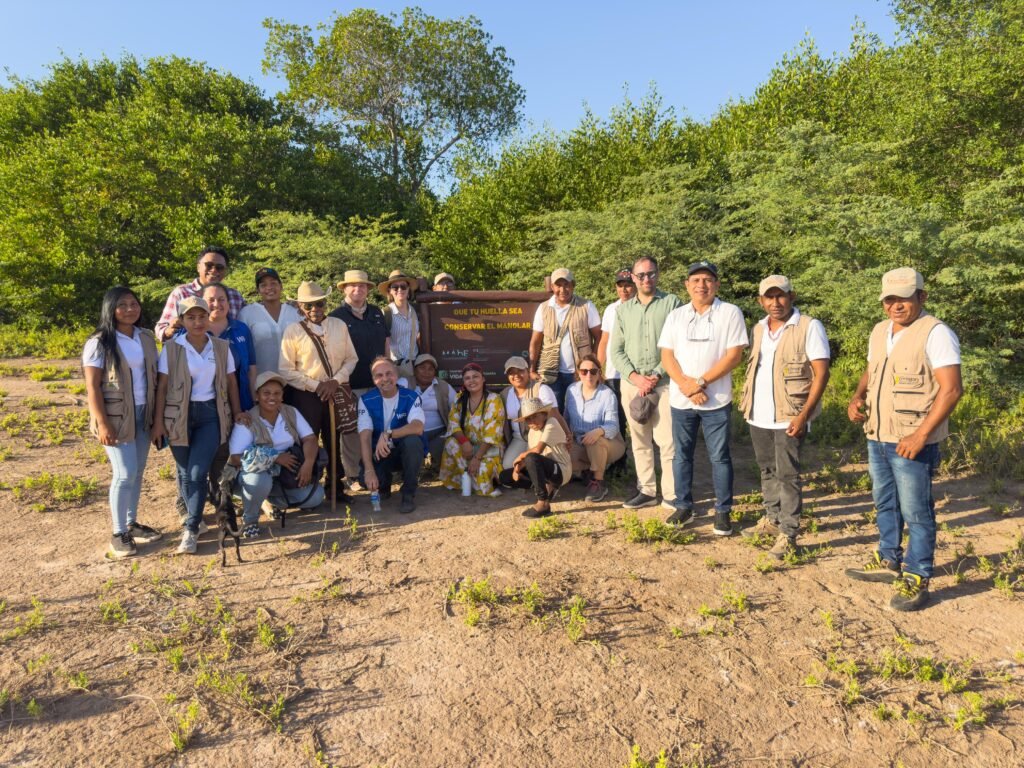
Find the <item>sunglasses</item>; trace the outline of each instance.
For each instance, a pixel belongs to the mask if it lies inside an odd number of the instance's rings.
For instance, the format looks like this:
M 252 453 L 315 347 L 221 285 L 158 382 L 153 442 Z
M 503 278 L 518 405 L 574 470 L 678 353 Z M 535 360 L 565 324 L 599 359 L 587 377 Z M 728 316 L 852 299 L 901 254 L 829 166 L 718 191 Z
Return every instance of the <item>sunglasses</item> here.
M 201 262 L 200 265 L 203 268 L 208 271 L 216 270 L 217 271 L 223 271 L 227 269 L 227 265 L 223 263 L 209 262 Z
M 391 288 L 392 291 L 408 291 L 410 286 L 402 284 L 400 285 L 392 285 Z
M 583 375 L 596 375 L 600 372 L 598 368 L 579 368 L 578 371 Z
M 319 301 L 302 303 L 299 305 L 304 309 L 311 309 L 324 308 L 327 303 L 323 300 Z
M 656 278 L 659 273 L 655 270 L 645 272 L 639 272 L 633 273 L 634 280 L 652 280 Z

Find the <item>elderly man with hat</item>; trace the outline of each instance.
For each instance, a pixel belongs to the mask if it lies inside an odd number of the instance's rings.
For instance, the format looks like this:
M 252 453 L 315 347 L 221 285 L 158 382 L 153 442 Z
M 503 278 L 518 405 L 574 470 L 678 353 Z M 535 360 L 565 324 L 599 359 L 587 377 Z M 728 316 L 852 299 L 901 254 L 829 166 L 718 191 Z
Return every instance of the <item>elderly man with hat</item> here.
M 271 267 L 260 267 L 255 274 L 256 289 L 261 298 L 259 302 L 245 305 L 239 314 L 239 319 L 249 327 L 255 351 L 255 362 L 258 373 L 278 370 L 280 345 L 284 330 L 290 325 L 301 320 L 302 316 L 298 309 L 290 303 L 282 301 L 283 287 L 278 272 Z
M 550 277 L 552 297 L 537 307 L 530 344 L 531 378 L 548 383 L 555 394 L 559 412 L 564 410 L 565 394 L 569 386 L 574 383 L 577 362 L 585 355 L 593 352 L 601 335 L 601 319 L 593 302 L 575 295 L 575 277 L 569 269 L 559 268 L 553 271 Z
M 746 326 L 740 308 L 716 298 L 720 283 L 717 266 L 707 260 L 689 264 L 685 286 L 692 301 L 670 313 L 664 324 L 658 343 L 662 353 L 662 364 L 671 381 L 670 399 L 674 446 L 675 511 L 667 520 L 683 526 L 694 517 L 692 486 L 694 454 L 698 430 L 702 430 L 712 470 L 712 479 L 716 498 L 713 533 L 722 536 L 732 535 L 733 530 L 730 518 L 733 500 L 733 468 L 729 444 L 732 403 L 732 371 L 741 361 L 744 348 L 748 346 Z
M 423 437 L 427 444 L 431 467 L 434 472 L 439 470 L 450 409 L 457 397 L 457 393 L 447 381 L 442 381 L 437 378 L 438 365 L 435 357 L 427 353 L 421 353 L 415 358 L 413 366 L 413 377 L 411 381 L 405 378 L 399 380 L 399 386 L 408 388 L 419 395 L 424 417 L 424 428 Z
M 800 450 L 811 421 L 820 413 L 820 402 L 829 378 L 830 350 L 825 330 L 821 322 L 801 313 L 794 304 L 796 295 L 788 278 L 781 275 L 772 275 L 759 282 L 759 303 L 766 314 L 753 328 L 752 340 L 740 408 L 749 426 L 755 456 L 759 466 L 765 514 L 759 525 L 764 532 L 778 534 L 770 554 L 778 560 L 795 551 L 802 510 Z
M 660 456 L 663 506 L 674 511 L 675 485 L 673 472 L 674 448 L 669 393 L 669 379 L 662 364 L 658 341 L 669 313 L 683 305 L 677 295 L 659 290 L 659 268 L 657 260 L 652 256 L 645 255 L 637 259 L 632 266 L 631 275 L 636 287 L 636 295 L 623 303 L 616 312 L 616 331 L 609 346 L 611 362 L 620 373 L 621 402 L 626 415 L 637 478 L 637 492 L 623 503 L 624 508 L 635 509 L 657 505 L 656 447 Z
M 401 377 L 409 377 L 413 375 L 413 363 L 419 352 L 418 346 L 420 337 L 419 322 L 411 302 L 416 290 L 413 279 L 404 274 L 402 270 L 396 269 L 391 272 L 387 280 L 378 285 L 378 291 L 391 301 L 384 311 L 385 324 L 390 336 L 390 357 L 395 363 Z
M 364 270 L 346 270 L 343 279 L 336 285 L 344 294 L 344 300 L 340 307 L 330 313 L 330 317 L 339 319 L 346 325 L 359 360 L 351 374 L 350 383 L 356 395 L 361 395 L 374 386 L 370 366 L 372 361 L 381 356 L 390 357 L 390 333 L 382 310 L 367 301 L 368 292 L 376 287 Z M 343 462 L 347 476 L 352 480 L 359 475 L 360 447 L 358 434 L 354 432 L 342 436 Z
M 335 422 L 332 429 L 332 414 L 337 396 L 354 400 L 350 387 L 350 378 L 358 360 L 347 326 L 340 320 L 326 315 L 326 300 L 332 290 L 326 292 L 315 282 L 302 282 L 295 298 L 304 319 L 285 328 L 282 339 L 279 361 L 279 372 L 287 384 L 284 396 L 286 403 L 296 408 L 315 432 L 319 434 L 330 455 L 338 460 L 338 432 L 344 426 Z M 328 473 L 326 490 L 341 502 L 347 500 L 341 480 L 348 474 L 336 465 Z M 349 477 L 355 477 L 358 472 L 358 463 Z M 332 475 L 336 483 L 333 488 L 329 487 Z
M 906 266 L 883 274 L 880 300 L 887 319 L 876 324 L 869 338 L 867 365 L 847 410 L 850 420 L 863 425 L 867 438 L 870 477 L 880 537 L 878 547 L 863 567 L 846 570 L 848 577 L 863 581 L 890 582 L 895 590 L 889 606 L 898 611 L 914 611 L 927 604 L 934 565 L 936 530 L 932 477 L 940 462 L 939 443 L 949 435 L 948 419 L 962 395 L 960 344 L 953 330 L 923 310 L 927 295 L 922 274 Z M 907 531 L 907 547 L 903 547 L 904 527 Z
M 182 327 L 178 306 L 180 302 L 189 297 L 201 297 L 205 286 L 214 283 L 222 283 L 226 277 L 229 266 L 227 250 L 218 246 L 204 246 L 200 250 L 196 266 L 199 277 L 191 282 L 177 286 L 170 294 L 155 328 L 155 333 L 159 341 L 166 341 L 176 335 Z M 241 310 L 245 304 L 244 297 L 235 289 L 226 287 L 229 302 L 228 315 L 230 320 L 238 319 Z

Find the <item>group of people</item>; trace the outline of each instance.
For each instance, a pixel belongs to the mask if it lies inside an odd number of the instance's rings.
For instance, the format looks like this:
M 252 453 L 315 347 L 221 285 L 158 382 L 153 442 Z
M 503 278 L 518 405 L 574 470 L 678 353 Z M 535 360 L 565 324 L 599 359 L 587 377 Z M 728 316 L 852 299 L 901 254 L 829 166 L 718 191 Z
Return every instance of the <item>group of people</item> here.
M 260 511 L 319 506 L 328 497 L 348 502 L 352 491 L 367 490 L 375 506 L 392 495 L 394 475 L 400 476 L 400 513 L 413 513 L 424 464 L 428 462 L 445 489 L 496 497 L 506 488 L 532 489 L 536 501 L 523 515 L 545 517 L 560 489 L 576 476 L 585 483 L 587 502 L 607 497 L 606 473 L 625 460 L 628 438 L 637 484 L 624 508 L 666 507 L 669 524 L 686 525 L 694 518 L 693 465 L 698 432 L 703 433 L 715 496 L 713 534 L 733 534 L 732 371 L 747 357 L 739 410 L 747 423 L 760 473 L 766 514 L 757 526 L 776 535 L 770 554 L 781 559 L 796 550 L 802 505 L 800 452 L 829 380 L 830 346 L 822 323 L 798 311 L 791 281 L 779 274 L 760 281 L 758 301 L 765 314 L 748 333 L 742 310 L 719 299 L 719 268 L 709 260 L 689 264 L 684 285 L 689 301 L 659 289 L 659 262 L 647 255 L 613 275 L 618 299 L 600 315 L 592 302 L 576 295 L 574 273 L 562 267 L 551 273 L 551 297 L 536 308 L 528 357 L 512 356 L 503 365 L 507 382 L 488 382 L 481 365 L 466 363 L 458 392 L 438 374 L 437 359 L 421 349 L 413 280 L 398 269 L 377 285 L 361 270 L 348 270 L 336 287 L 343 295 L 340 307 L 326 312 L 333 288 L 303 281 L 289 303 L 277 271 L 261 267 L 254 276 L 260 302 L 246 305 L 238 292 L 223 285 L 229 258 L 220 248 L 204 248 L 197 263 L 198 279 L 171 292 L 154 334 L 143 328 L 139 299 L 126 287 L 111 288 L 104 299 L 98 328 L 82 352 L 93 430 L 111 458 L 112 558 L 126 557 L 161 533 L 137 520 L 141 482 L 149 447 L 169 445 L 177 467 L 183 553 L 195 553 L 205 501 L 221 477 L 235 477 L 235 491 L 242 501 L 242 536 L 258 538 Z M 881 541 L 864 567 L 846 571 L 852 579 L 894 582 L 893 608 L 912 611 L 926 603 L 935 547 L 935 517 L 930 485 L 950 415 L 961 393 L 959 347 L 954 332 L 922 309 L 926 296 L 921 274 L 905 267 L 885 274 L 880 299 L 886 317 L 871 333 L 867 366 L 849 406 L 849 419 L 864 423 Z M 433 290 L 453 290 L 455 278 L 444 272 L 435 277 Z M 389 301 L 383 309 L 367 300 L 374 289 Z

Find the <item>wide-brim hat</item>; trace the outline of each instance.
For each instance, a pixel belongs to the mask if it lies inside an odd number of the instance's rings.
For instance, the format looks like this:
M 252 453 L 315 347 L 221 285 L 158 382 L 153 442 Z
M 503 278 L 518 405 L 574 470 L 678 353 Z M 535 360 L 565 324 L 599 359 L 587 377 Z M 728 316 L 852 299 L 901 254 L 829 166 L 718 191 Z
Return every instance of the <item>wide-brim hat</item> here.
M 512 421 L 523 422 L 530 417 L 539 413 L 549 413 L 554 406 L 545 403 L 538 398 L 532 397 L 522 400 L 520 408 L 520 416 Z
M 346 270 L 342 280 L 337 283 L 337 288 L 342 291 L 346 285 L 365 284 L 369 288 L 373 288 L 377 285 L 369 279 L 367 273 L 362 270 Z
M 404 274 L 403 270 L 397 269 L 390 273 L 387 280 L 382 282 L 377 286 L 380 293 L 385 296 L 388 296 L 391 284 L 397 281 L 402 280 L 406 281 L 409 286 L 409 296 L 412 297 L 416 290 L 416 281 Z
M 294 300 L 300 303 L 309 303 L 324 300 L 331 295 L 333 289 L 329 285 L 326 293 L 318 283 L 310 281 L 302 281 L 299 287 Z
M 283 388 L 288 384 L 282 375 L 274 371 L 265 371 L 257 376 L 255 380 L 255 388 L 257 391 L 270 382 L 278 382 Z

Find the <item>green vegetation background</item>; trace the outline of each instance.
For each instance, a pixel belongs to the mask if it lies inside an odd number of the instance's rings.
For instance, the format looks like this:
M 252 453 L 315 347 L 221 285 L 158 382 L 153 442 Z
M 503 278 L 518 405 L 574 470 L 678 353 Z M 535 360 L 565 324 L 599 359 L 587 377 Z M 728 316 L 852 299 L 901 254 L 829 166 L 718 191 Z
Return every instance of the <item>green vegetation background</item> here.
M 379 278 L 398 265 L 421 275 L 450 270 L 467 288 L 536 288 L 555 265 L 574 268 L 580 293 L 602 305 L 614 299 L 610 275 L 642 253 L 656 254 L 662 264 L 662 287 L 681 292 L 684 265 L 698 258 L 715 259 L 723 273 L 723 295 L 757 319 L 756 284 L 763 275 L 779 271 L 793 278 L 801 308 L 824 320 L 835 346 L 836 371 L 814 439 L 830 445 L 854 445 L 859 435 L 845 420 L 845 405 L 862 362 L 869 329 L 881 317 L 877 293 L 881 273 L 895 266 L 912 264 L 928 278 L 928 309 L 954 327 L 963 345 L 967 394 L 958 410 L 950 462 L 1024 477 L 1024 1 L 900 0 L 891 7 L 902 33 L 892 46 L 860 28 L 844 55 L 824 57 L 808 38 L 778 64 L 749 99 L 728 103 L 705 124 L 679 117 L 652 91 L 636 102 L 627 95 L 607 118 L 589 114 L 568 133 L 543 132 L 494 144 L 510 126 L 458 140 L 429 187 L 408 182 L 427 170 L 415 152 L 385 173 L 366 137 L 308 107 L 310 83 L 282 65 L 293 88 L 275 99 L 228 74 L 185 59 L 58 61 L 44 81 L 14 81 L 0 96 L 0 355 L 74 356 L 108 286 L 127 282 L 140 293 L 153 320 L 171 287 L 194 276 L 195 257 L 202 242 L 224 244 L 234 256 L 229 281 L 251 297 L 254 266 L 269 263 L 280 269 L 289 293 L 301 278 L 333 281 L 344 269 L 362 268 Z M 268 60 L 279 57 L 302 30 L 269 24 Z M 507 82 L 504 120 L 521 95 Z M 489 41 L 478 27 L 458 40 Z M 421 29 L 438 20 L 406 13 Z

